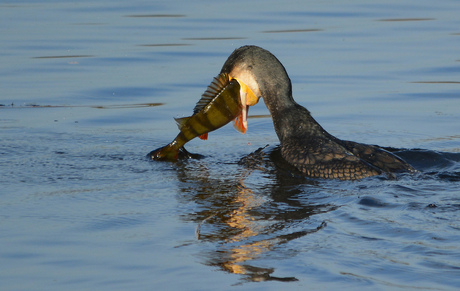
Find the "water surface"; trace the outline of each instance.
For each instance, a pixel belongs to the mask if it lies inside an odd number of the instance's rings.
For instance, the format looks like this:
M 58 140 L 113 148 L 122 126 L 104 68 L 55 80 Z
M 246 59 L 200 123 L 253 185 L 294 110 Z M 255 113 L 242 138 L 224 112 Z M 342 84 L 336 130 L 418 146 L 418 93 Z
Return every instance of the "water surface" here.
M 453 290 L 460 288 L 460 61 L 460 16 L 457 1 L 330 1 L 246 2 L 182 2 L 102 1 L 30 1 L 0 2 L 1 45 L 0 92 L 0 290 L 200 290 L 359 289 L 385 290 L 390 289 Z M 146 153 L 171 141 L 178 132 L 173 118 L 190 115 L 201 94 L 234 49 L 245 44 L 256 44 L 273 52 L 284 64 L 292 80 L 295 100 L 309 109 L 326 130 L 340 138 L 391 147 L 421 172 L 415 175 L 401 175 L 394 179 L 375 177 L 356 182 L 313 180 L 291 175 L 273 162 L 279 143 L 263 102 L 250 109 L 249 132 L 243 136 L 228 126 L 209 134 L 209 141 L 193 140 L 187 150 L 205 155 L 206 159 L 156 164 L 145 159 Z

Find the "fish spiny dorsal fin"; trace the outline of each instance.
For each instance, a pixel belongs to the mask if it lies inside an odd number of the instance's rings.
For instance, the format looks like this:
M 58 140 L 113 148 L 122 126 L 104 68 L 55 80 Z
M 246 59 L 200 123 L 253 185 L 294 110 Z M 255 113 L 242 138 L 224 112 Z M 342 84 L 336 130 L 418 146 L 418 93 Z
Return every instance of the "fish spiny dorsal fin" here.
M 202 95 L 202 97 L 197 103 L 193 111 L 194 115 L 200 111 L 207 105 L 216 97 L 220 94 L 229 83 L 230 81 L 228 75 L 225 73 L 223 73 L 213 78 L 213 80 L 206 90 Z

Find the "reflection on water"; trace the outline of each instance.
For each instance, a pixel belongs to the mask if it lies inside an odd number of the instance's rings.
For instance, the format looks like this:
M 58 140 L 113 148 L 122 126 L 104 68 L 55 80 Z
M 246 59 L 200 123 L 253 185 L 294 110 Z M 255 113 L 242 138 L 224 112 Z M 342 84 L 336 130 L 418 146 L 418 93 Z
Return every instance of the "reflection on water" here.
M 315 195 L 324 191 L 332 191 L 322 187 L 320 181 L 296 176 L 281 159 L 279 147 L 266 149 L 261 148 L 245 157 L 237 165 L 231 164 L 211 165 L 204 160 L 196 161 L 183 161 L 178 163 L 176 171 L 180 188 L 179 200 L 185 204 L 193 203 L 195 206 L 182 215 L 183 219 L 197 223 L 196 238 L 201 242 L 210 242 L 214 247 L 204 250 L 198 255 L 206 265 L 217 267 L 223 271 L 240 275 L 243 281 L 298 281 L 295 276 L 272 276 L 278 265 L 260 265 L 261 259 L 279 255 L 284 245 L 293 240 L 317 233 L 327 227 L 327 221 L 313 218 L 317 215 L 335 211 L 342 206 L 336 204 L 312 202 L 298 198 L 305 195 Z M 415 165 L 424 172 L 409 179 L 437 179 L 447 181 L 460 181 L 460 173 L 456 172 L 460 161 L 460 155 L 417 150 L 392 150 L 411 162 L 420 161 Z M 371 196 L 365 196 L 358 200 L 358 204 L 367 207 L 393 209 L 396 205 L 391 205 Z M 373 184 L 365 183 L 361 184 L 351 183 L 357 187 L 353 196 L 359 196 L 359 188 L 365 189 Z M 254 182 L 254 176 L 260 175 L 266 183 L 262 185 Z M 296 256 L 300 250 L 289 249 L 289 256 Z M 383 177 L 375 177 L 368 180 L 387 180 Z M 342 272 L 342 275 L 353 276 L 355 274 Z M 343 184 L 337 191 L 344 191 Z M 426 207 L 437 207 L 433 203 Z M 452 171 L 444 171 L 451 166 Z M 397 186 L 403 188 L 407 186 Z
M 197 223 L 197 237 L 199 241 L 213 242 L 218 248 L 200 255 L 205 259 L 205 265 L 216 266 L 227 272 L 242 275 L 245 281 L 297 281 L 296 277 L 282 277 L 272 276 L 276 266 L 268 267 L 261 267 L 254 265 L 252 261 L 278 248 L 290 241 L 316 232 L 326 227 L 326 222 L 322 221 L 316 225 L 308 222 L 309 216 L 334 210 L 335 206 L 327 204 L 302 204 L 297 200 L 292 198 L 301 192 L 299 185 L 317 185 L 316 181 L 303 178 L 297 178 L 283 171 L 274 170 L 273 161 L 260 149 L 241 160 L 237 169 L 240 173 L 232 178 L 232 173 L 219 173 L 219 169 L 210 169 L 205 162 L 178 162 L 177 175 L 180 182 L 180 199 L 194 202 L 200 210 L 195 213 L 183 214 L 184 219 L 193 221 Z M 244 182 L 255 171 L 259 171 L 270 177 L 274 182 L 261 188 L 255 186 L 249 186 Z M 237 165 L 221 165 L 227 167 L 234 167 Z M 299 230 L 297 226 L 307 224 Z

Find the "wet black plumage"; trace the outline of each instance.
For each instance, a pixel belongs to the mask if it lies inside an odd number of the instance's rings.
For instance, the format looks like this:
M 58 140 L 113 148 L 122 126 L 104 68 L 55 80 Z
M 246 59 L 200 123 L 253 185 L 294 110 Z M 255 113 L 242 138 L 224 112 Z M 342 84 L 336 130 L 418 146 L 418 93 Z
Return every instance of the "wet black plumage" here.
M 268 51 L 256 46 L 244 46 L 234 51 L 229 57 L 223 66 L 221 73 L 225 73 L 246 83 L 258 97 L 262 97 L 271 114 L 275 129 L 281 144 L 281 155 L 286 161 L 307 176 L 318 178 L 336 178 L 344 180 L 353 180 L 381 174 L 405 171 L 414 172 L 414 168 L 397 156 L 377 146 L 368 145 L 354 142 L 341 140 L 331 135 L 319 125 L 307 109 L 296 103 L 292 96 L 292 84 L 284 67 L 278 59 Z

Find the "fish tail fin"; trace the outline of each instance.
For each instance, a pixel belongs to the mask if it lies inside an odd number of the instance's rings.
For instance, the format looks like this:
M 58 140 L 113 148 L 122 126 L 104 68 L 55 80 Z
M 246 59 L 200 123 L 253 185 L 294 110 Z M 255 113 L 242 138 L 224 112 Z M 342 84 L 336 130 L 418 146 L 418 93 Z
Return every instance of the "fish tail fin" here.
M 148 157 L 153 160 L 164 161 L 175 161 L 178 159 L 180 147 L 178 147 L 171 143 L 163 147 L 157 149 L 149 153 L 147 156 Z
M 208 133 L 206 133 L 199 136 L 199 138 L 203 140 L 207 140 L 208 138 Z
M 235 129 L 239 132 L 243 134 L 245 134 L 247 130 L 247 126 L 245 126 L 244 121 L 244 116 L 242 111 L 233 121 L 233 125 Z

